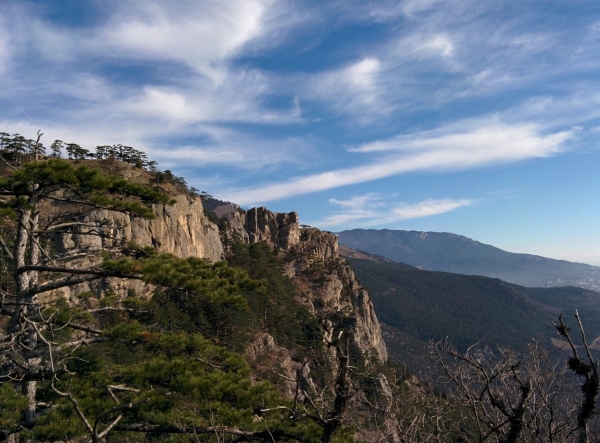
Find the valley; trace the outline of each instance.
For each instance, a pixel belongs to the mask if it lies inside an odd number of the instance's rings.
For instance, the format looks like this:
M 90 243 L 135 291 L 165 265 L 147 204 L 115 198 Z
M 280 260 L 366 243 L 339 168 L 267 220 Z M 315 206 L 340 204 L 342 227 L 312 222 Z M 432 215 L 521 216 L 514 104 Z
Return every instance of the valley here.
M 509 346 L 518 350 L 524 349 L 532 338 L 537 338 L 543 344 L 550 347 L 565 344 L 557 338 L 555 329 L 552 324 L 562 312 L 567 316 L 577 308 L 584 323 L 589 337 L 600 337 L 600 293 L 586 289 L 574 287 L 548 288 L 528 288 L 493 278 L 423 270 L 384 258 L 342 247 L 341 252 L 350 262 L 361 283 L 369 290 L 377 313 L 383 325 L 384 334 L 390 355 L 415 368 L 421 367 L 428 342 L 441 340 L 450 336 L 460 351 L 465 350 L 470 346 L 481 341 L 492 346 Z M 591 347 L 598 348 L 598 338 Z

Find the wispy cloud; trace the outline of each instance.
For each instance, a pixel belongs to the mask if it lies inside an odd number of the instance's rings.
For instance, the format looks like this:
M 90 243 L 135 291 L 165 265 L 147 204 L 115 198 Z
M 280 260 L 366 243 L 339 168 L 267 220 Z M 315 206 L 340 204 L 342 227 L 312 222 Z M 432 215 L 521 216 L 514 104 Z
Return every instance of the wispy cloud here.
M 177 132 L 177 136 L 184 138 L 173 140 L 161 124 L 152 131 L 136 131 L 127 127 L 128 121 L 120 127 L 100 120 L 92 124 L 82 124 L 77 126 L 59 125 L 48 127 L 26 121 L 0 121 L 0 128 L 6 132 L 30 135 L 41 129 L 44 134 L 43 141 L 46 146 L 56 139 L 77 143 L 89 150 L 94 151 L 97 145 L 112 144 L 121 144 L 133 146 L 144 151 L 164 169 L 191 168 L 210 168 L 223 167 L 232 169 L 226 182 L 229 187 L 242 177 L 257 173 L 267 174 L 286 165 L 296 167 L 308 166 L 316 156 L 315 147 L 308 141 L 298 137 L 291 136 L 274 139 L 210 125 L 193 125 Z M 205 178 L 207 172 L 196 174 Z M 190 179 L 195 173 L 191 170 L 188 175 Z M 190 139 L 200 141 L 190 143 Z M 215 181 L 214 187 L 219 187 Z
M 269 184 L 258 188 L 228 192 L 223 196 L 227 199 L 242 204 L 263 202 L 375 180 L 394 175 L 415 171 L 454 171 L 472 169 L 486 166 L 516 162 L 532 158 L 549 157 L 562 151 L 562 143 L 572 135 L 569 130 L 545 135 L 534 125 L 511 125 L 502 123 L 493 118 L 476 122 L 470 121 L 436 130 L 369 143 L 352 150 L 355 152 L 371 154 L 384 152 L 384 156 L 367 164 L 352 168 L 335 170 L 293 179 L 284 183 Z
M 457 171 L 556 155 L 575 143 L 573 126 L 598 126 L 600 103 L 593 74 L 599 65 L 597 54 L 600 23 L 591 19 L 580 30 L 539 19 L 537 7 L 516 5 L 509 12 L 504 5 L 470 0 L 439 0 L 300 2 L 285 0 L 184 0 L 176 2 L 153 0 L 109 0 L 91 3 L 99 12 L 87 27 L 52 18 L 50 3 L 42 8 L 21 0 L 8 0 L 0 6 L 0 90 L 2 130 L 31 134 L 41 128 L 49 136 L 79 142 L 91 150 L 96 144 L 125 143 L 144 150 L 170 167 L 222 168 L 221 175 L 229 174 L 227 198 L 242 204 L 257 203 L 371 181 L 413 171 Z M 359 44 L 345 44 L 343 37 L 355 32 L 367 31 Z M 439 123 L 440 130 L 420 131 L 409 128 L 422 124 L 423 129 Z M 571 81 L 570 72 L 589 80 Z M 482 112 L 495 112 L 498 118 L 482 117 Z M 347 152 L 340 152 L 340 146 L 354 146 Z M 447 103 L 457 106 L 441 113 Z M 536 89 L 547 81 L 548 90 Z M 499 11 L 512 20 L 499 19 Z M 250 181 L 248 171 L 258 173 Z
M 382 93 L 384 88 L 381 82 L 381 75 L 384 68 L 380 60 L 375 57 L 367 57 L 360 60 L 355 61 L 342 67 L 303 77 L 302 97 L 311 101 L 324 103 L 329 106 L 338 114 L 351 114 L 359 120 L 369 121 L 379 115 L 387 113 L 390 109 L 386 99 Z
M 14 1 L 0 7 L 0 76 L 4 66 L 11 66 L 4 73 L 0 95 L 3 105 L 2 130 L 30 134 L 41 128 L 50 139 L 57 138 L 77 142 L 90 149 L 99 144 L 122 143 L 141 149 L 170 167 L 221 165 L 247 170 L 302 163 L 297 154 L 303 150 L 306 157 L 312 156 L 312 143 L 284 134 L 278 140 L 232 127 L 224 128 L 223 124 L 251 124 L 282 125 L 302 122 L 300 105 L 293 96 L 273 109 L 265 104 L 276 92 L 274 76 L 258 68 L 236 65 L 235 58 L 282 24 L 273 20 L 273 14 L 281 12 L 281 0 L 246 0 L 161 2 L 136 0 L 110 1 L 92 5 L 101 9 L 100 17 L 88 27 L 70 26 L 49 20 L 43 13 L 46 9 Z M 277 45 L 276 39 L 271 39 L 268 44 Z
M 6 20 L 0 14 L 0 75 L 4 73 L 7 68 L 7 64 L 10 56 L 9 51 L 9 34 L 7 30 L 6 24 Z
M 86 28 L 60 26 L 44 20 L 33 6 L 13 4 L 9 10 L 12 19 L 11 28 L 15 37 L 15 44 L 24 45 L 47 58 L 76 59 L 82 56 L 146 60 L 181 61 L 195 68 L 216 82 L 220 80 L 217 70 L 212 70 L 212 65 L 219 65 L 224 60 L 233 56 L 252 40 L 258 38 L 265 30 L 264 22 L 266 12 L 277 0 L 219 0 L 165 2 L 153 0 L 130 0 L 122 1 L 109 0 L 101 4 L 104 19 Z
M 174 144 L 169 141 L 169 149 L 164 149 L 164 145 L 155 146 L 151 148 L 152 156 L 161 164 L 173 167 L 180 165 L 187 167 L 226 167 L 238 170 L 233 176 L 238 176 L 241 171 L 267 174 L 286 165 L 298 168 L 304 163 L 309 163 L 315 154 L 315 147 L 305 140 L 301 138 L 291 136 L 274 140 L 256 135 L 245 134 L 240 132 L 211 126 L 196 127 L 192 134 L 196 135 L 200 134 L 204 136 L 203 141 L 195 144 Z
M 374 193 L 370 193 L 345 200 L 330 199 L 328 203 L 340 207 L 340 209 L 318 221 L 309 222 L 316 226 L 330 228 L 343 228 L 349 225 L 353 227 L 387 225 L 404 220 L 427 217 L 441 214 L 455 210 L 462 207 L 472 205 L 473 201 L 469 199 L 430 199 L 420 202 L 410 204 L 394 201 L 389 197 L 385 197 Z
M 155 1 L 116 2 L 117 11 L 105 25 L 96 31 L 86 46 L 103 53 L 115 51 L 119 56 L 168 60 L 179 59 L 208 75 L 217 83 L 222 81 L 219 70 L 214 70 L 211 65 L 233 55 L 248 42 L 260 35 L 263 30 L 263 20 L 265 12 L 274 1 L 268 0 L 231 0 L 229 1 L 185 1 L 167 4 L 163 2 Z
M 457 200 L 449 199 L 436 200 L 434 199 L 428 199 L 428 200 L 412 205 L 401 206 L 394 208 L 391 217 L 401 220 L 425 217 L 436 215 L 448 212 L 473 203 L 472 200 L 464 199 Z M 378 220 L 377 224 L 387 223 L 387 221 Z
M 450 57 L 453 55 L 455 49 L 454 45 L 448 36 L 438 34 L 428 37 L 417 44 L 414 48 L 414 52 L 418 54 L 419 53 L 430 54 L 435 56 Z
M 505 124 L 494 118 L 488 120 L 469 121 L 451 125 L 441 129 L 405 136 L 400 136 L 387 140 L 371 142 L 349 151 L 366 153 L 383 152 L 396 152 L 408 154 L 418 154 L 413 159 L 424 156 L 428 156 L 432 168 L 458 167 L 516 161 L 526 158 L 551 156 L 559 152 L 561 144 L 572 135 L 572 131 L 564 131 L 552 134 L 542 135 L 540 126 L 533 124 Z

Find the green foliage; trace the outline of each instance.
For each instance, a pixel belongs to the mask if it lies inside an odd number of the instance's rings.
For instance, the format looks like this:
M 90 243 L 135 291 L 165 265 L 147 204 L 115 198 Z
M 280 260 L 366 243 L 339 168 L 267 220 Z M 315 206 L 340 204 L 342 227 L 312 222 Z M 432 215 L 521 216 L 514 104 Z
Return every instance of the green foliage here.
M 549 336 L 551 331 L 549 316 L 528 300 L 527 289 L 492 278 L 420 270 L 397 263 L 378 263 L 368 260 L 351 259 L 351 264 L 362 284 L 369 290 L 379 318 L 383 322 L 407 334 L 425 341 L 452 337 L 458 348 L 463 349 L 483 339 L 521 350 L 532 337 L 539 335 Z
M 169 254 L 152 254 L 104 260 L 103 269 L 112 275 L 128 276 L 137 275 L 145 281 L 160 286 L 153 298 L 156 307 L 152 320 L 164 330 L 198 332 L 212 338 L 216 338 L 234 349 L 242 350 L 253 333 L 264 330 L 273 335 L 277 343 L 295 349 L 299 358 L 309 350 L 319 350 L 322 345 L 321 327 L 316 318 L 303 306 L 295 300 L 296 288 L 292 281 L 286 276 L 275 254 L 268 245 L 262 243 L 249 246 L 235 245 L 235 252 L 228 264 L 224 262 L 212 264 L 204 260 L 192 257 L 182 259 Z
M 166 434 L 176 427 L 228 426 L 251 431 L 280 431 L 301 435 L 304 442 L 319 441 L 320 429 L 313 420 L 299 421 L 290 418 L 291 401 L 282 398 L 275 386 L 267 381 L 258 381 L 240 352 L 259 331 L 268 331 L 281 344 L 289 347 L 297 360 L 323 350 L 320 322 L 296 301 L 296 287 L 285 275 L 275 253 L 265 244 L 244 247 L 238 244 L 239 263 L 213 263 L 193 257 L 183 259 L 131 244 L 118 251 L 111 249 L 103 255 L 103 264 L 85 268 L 70 260 L 89 249 L 65 246 L 66 252 L 50 245 L 56 234 L 92 235 L 80 226 L 107 226 L 94 218 L 94 209 L 120 210 L 140 217 L 153 218 L 151 203 L 171 203 L 165 193 L 88 166 L 59 159 L 64 146 L 70 158 L 113 158 L 131 155 L 136 167 L 144 167 L 145 159 L 134 150 L 116 145 L 93 154 L 74 143 L 55 142 L 52 147 L 52 158 L 31 162 L 19 142 L 32 147 L 26 139 L 3 136 L 0 152 L 16 165 L 29 161 L 0 179 L 0 192 L 10 197 L 0 203 L 0 214 L 5 222 L 1 227 L 7 246 L 2 252 L 2 269 L 5 276 L 14 275 L 13 286 L 0 281 L 0 290 L 12 290 L 2 314 L 11 317 L 8 323 L 3 316 L 0 397 L 0 438 L 24 423 L 28 401 L 23 395 L 26 381 L 34 379 L 38 389 L 28 403 L 39 402 L 38 417 L 26 424 L 32 431 L 20 431 L 21 438 L 48 441 L 82 440 L 102 430 L 122 414 L 119 426 L 142 423 L 171 428 L 152 436 L 127 435 L 126 440 L 180 441 L 186 439 Z M 89 291 L 67 301 L 61 298 L 39 309 L 36 305 L 36 293 L 45 304 L 52 291 L 110 277 L 140 279 L 155 289 L 150 299 L 141 299 L 131 290 L 126 296 L 109 290 L 99 299 Z M 177 187 L 187 188 L 184 180 L 165 170 L 166 177 Z M 38 139 L 32 152 L 36 158 L 44 151 Z M 343 430 L 337 439 L 348 442 L 351 430 Z M 120 441 L 116 427 L 106 441 Z M 215 436 L 198 437 L 198 441 L 213 441 Z M 90 432 L 86 418 L 96 431 Z M 14 255 L 7 251 L 14 245 Z M 4 260 L 12 255 L 19 259 Z
M 122 304 L 130 309 L 145 308 L 146 312 L 141 312 L 136 318 L 149 320 L 162 330 L 196 332 L 223 342 L 233 348 L 242 349 L 252 331 L 250 327 L 252 313 L 248 309 L 248 304 L 242 292 L 261 287 L 262 283 L 251 280 L 243 270 L 230 267 L 224 261 L 212 264 L 205 260 L 192 257 L 182 259 L 169 254 L 159 254 L 151 253 L 146 256 L 142 254 L 138 257 L 126 257 L 104 260 L 103 269 L 112 275 L 132 276 L 137 275 L 145 281 L 158 286 L 151 301 L 145 303 L 134 297 L 127 298 Z
M 20 422 L 22 412 L 28 405 L 27 397 L 17 392 L 13 386 L 9 384 L 2 384 L 0 387 L 0 433 L 7 433 L 16 429 L 19 422 Z
M 247 287 L 243 289 L 243 294 L 256 320 L 260 322 L 260 327 L 275 337 L 275 341 L 287 347 L 295 348 L 301 354 L 308 350 L 319 350 L 322 346 L 322 329 L 316 318 L 307 309 L 296 300 L 296 294 L 297 288 L 290 278 L 285 275 L 282 265 L 275 252 L 267 243 L 263 242 L 251 245 L 244 245 L 239 242 L 235 242 L 232 246 L 232 253 L 228 260 L 230 265 L 239 267 L 247 271 L 251 278 L 262 281 L 263 285 L 259 287 Z
M 138 322 L 134 320 L 134 321 L 126 323 L 120 323 L 111 328 L 104 331 L 104 335 L 114 342 L 125 340 L 126 341 L 133 341 L 140 338 L 146 329 Z
M 104 173 L 100 169 L 82 165 L 76 167 L 69 161 L 57 158 L 52 158 L 45 161 L 30 162 L 19 168 L 6 177 L 0 178 L 0 191 L 16 195 L 14 201 L 4 204 L 14 206 L 21 201 L 20 206 L 24 205 L 25 201 L 18 199 L 23 196 L 42 198 L 60 191 L 67 191 L 73 194 L 72 203 L 81 202 L 90 206 L 96 205 L 115 210 L 129 212 L 139 217 L 154 218 L 153 212 L 147 205 L 151 203 L 169 203 L 170 199 L 162 192 L 147 186 L 131 182 L 119 176 Z
M 554 318 L 556 312 L 561 312 L 568 313 L 577 310 L 585 322 L 586 333 L 591 337 L 596 337 L 600 336 L 600 293 L 582 288 L 572 287 L 558 287 L 554 288 L 526 288 L 526 294 L 528 298 L 536 303 L 541 307 L 549 311 Z
M 217 345 L 197 334 L 151 332 L 138 323 L 133 322 L 127 325 L 120 325 L 107 333 L 114 342 L 136 340 L 118 355 L 106 351 L 111 348 L 110 344 L 80 350 L 69 369 L 76 377 L 66 377 L 56 386 L 60 389 L 70 389 L 90 422 L 98 421 L 102 423 L 100 429 L 122 412 L 124 417 L 120 424 L 137 423 L 151 423 L 155 425 L 189 427 L 232 426 L 248 430 L 265 430 L 265 421 L 255 419 L 255 408 L 268 408 L 291 404 L 280 395 L 273 385 L 267 382 L 254 382 L 250 376 L 250 368 L 242 356 Z M 58 405 L 41 418 L 34 430 L 35 436 L 47 440 L 66 439 L 85 434 L 85 430 L 67 399 L 58 397 L 47 391 L 45 400 L 54 402 Z M 289 420 L 285 410 L 270 412 L 267 418 L 269 429 L 278 429 L 309 436 L 317 434 L 315 425 L 298 423 Z M 117 398 L 122 409 L 116 408 L 113 396 Z
M 70 322 L 89 322 L 93 320 L 93 315 L 86 310 L 78 306 L 67 303 L 66 299 L 60 298 L 55 303 L 48 307 L 43 312 L 43 317 L 47 319 L 53 318 L 54 321 L 59 324 L 66 324 Z
M 163 287 L 152 300 L 141 300 L 132 293 L 121 301 L 115 294 L 103 298 L 109 301 L 101 304 L 101 308 L 108 308 L 103 336 L 107 340 L 94 346 L 79 348 L 68 362 L 68 372 L 60 376 L 55 386 L 60 390 L 69 390 L 77 401 L 88 420 L 102 429 L 120 413 L 125 414 L 120 424 L 124 426 L 130 423 L 150 423 L 154 425 L 190 427 L 231 426 L 251 431 L 274 429 L 302 435 L 308 441 L 318 441 L 319 429 L 313 422 L 293 422 L 285 410 L 276 410 L 258 420 L 255 414 L 256 408 L 291 406 L 290 400 L 283 399 L 273 384 L 253 381 L 250 368 L 244 358 L 198 333 L 206 326 L 210 332 L 215 326 L 217 311 L 231 315 L 253 316 L 246 302 L 247 293 L 264 290 L 264 282 L 258 283 L 250 279 L 246 272 L 223 263 L 212 264 L 195 258 L 182 259 L 166 254 L 143 254 L 138 258 L 106 259 L 104 270 L 123 275 L 136 271 L 146 281 Z M 69 400 L 55 394 L 45 382 L 40 384 L 38 399 L 55 405 L 39 418 L 32 432 L 33 439 L 66 440 L 85 435 L 86 430 Z M 44 315 L 63 325 L 69 318 L 85 323 L 91 320 L 81 309 L 61 302 L 45 310 Z M 10 385 L 5 384 L 1 393 L 2 404 L 12 405 L 18 399 L 23 400 L 13 407 L 12 424 L 17 422 L 28 402 L 6 391 Z M 234 347 L 231 336 L 209 335 L 230 347 Z M 181 437 L 164 435 L 153 438 L 178 441 Z M 92 297 L 89 293 L 80 298 L 81 303 L 92 303 Z M 177 322 L 181 327 L 166 327 L 168 321 Z

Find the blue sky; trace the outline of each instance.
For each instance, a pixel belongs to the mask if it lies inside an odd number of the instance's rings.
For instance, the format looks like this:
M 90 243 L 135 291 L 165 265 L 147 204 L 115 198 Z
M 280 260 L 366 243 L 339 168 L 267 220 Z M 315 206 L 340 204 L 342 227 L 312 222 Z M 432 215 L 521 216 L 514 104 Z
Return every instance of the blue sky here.
M 41 128 L 47 146 L 55 139 L 75 142 L 92 151 L 97 145 L 120 143 L 145 151 L 163 167 L 187 178 L 190 185 L 246 207 L 263 205 L 275 211 L 298 211 L 301 222 L 332 231 L 362 227 L 455 232 L 514 252 L 524 252 L 600 265 L 600 1 L 556 0 L 408 0 L 404 1 L 200 0 L 160 1 L 146 0 L 3 0 L 0 4 L 0 130 L 30 136 Z

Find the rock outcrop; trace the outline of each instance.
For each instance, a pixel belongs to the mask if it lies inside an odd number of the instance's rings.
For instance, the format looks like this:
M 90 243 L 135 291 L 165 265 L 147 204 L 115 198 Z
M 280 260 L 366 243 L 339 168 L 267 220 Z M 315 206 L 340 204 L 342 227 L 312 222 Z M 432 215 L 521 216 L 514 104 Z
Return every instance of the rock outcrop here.
M 55 240 L 55 248 L 71 267 L 83 268 L 100 263 L 102 259 L 101 252 L 119 249 L 131 242 L 143 247 L 148 246 L 156 247 L 160 252 L 170 253 L 180 257 L 188 257 L 193 256 L 207 259 L 214 262 L 225 258 L 218 227 L 204 215 L 201 199 L 178 195 L 173 205 L 154 205 L 153 210 L 156 215 L 155 219 L 146 219 L 134 218 L 127 214 L 106 210 L 96 210 L 79 220 L 81 224 L 72 228 L 70 232 L 57 234 Z M 58 292 L 40 295 L 40 297 L 49 299 L 61 296 L 74 300 L 72 296 L 82 292 L 91 291 L 98 294 L 110 291 L 120 294 L 126 294 L 130 289 L 140 294 L 149 293 L 149 287 L 140 281 L 115 278 L 108 278 L 89 283 L 83 283 L 70 288 L 63 288 Z
M 286 265 L 286 273 L 292 277 L 302 290 L 301 302 L 309 306 L 312 312 L 321 318 L 325 334 L 325 339 L 331 343 L 340 332 L 349 333 L 353 342 L 367 358 L 373 358 L 382 363 L 387 360 L 387 351 L 376 314 L 368 293 L 358 282 L 354 273 L 349 265 L 338 253 L 337 236 L 313 228 L 301 229 L 300 241 L 288 250 L 287 255 L 294 258 Z
M 205 213 L 201 199 L 179 195 L 173 205 L 154 205 L 156 218 L 147 220 L 134 218 L 119 212 L 98 210 L 83 217 L 70 226 L 71 231 L 56 234 L 55 245 L 58 255 L 72 267 L 86 268 L 102 262 L 102 251 L 113 251 L 118 255 L 124 246 L 132 242 L 142 247 L 149 246 L 180 257 L 200 257 L 214 262 L 223 259 L 234 249 L 230 247 L 234 241 L 250 244 L 265 242 L 275 250 L 285 273 L 296 283 L 295 300 L 307 307 L 321 325 L 324 343 L 320 355 L 312 360 L 299 348 L 287 348 L 265 329 L 255 334 L 245 348 L 245 355 L 257 380 L 271 380 L 284 395 L 302 401 L 318 395 L 335 381 L 343 360 L 366 370 L 375 369 L 388 358 L 380 326 L 368 293 L 359 283 L 351 267 L 338 253 L 338 240 L 335 235 L 312 228 L 300 229 L 298 213 L 274 213 L 263 207 L 244 210 L 232 204 L 209 209 L 215 214 Z M 114 293 L 124 296 L 133 291 L 143 296 L 151 296 L 153 287 L 138 280 L 106 278 L 84 283 L 52 293 L 40 294 L 41 298 L 67 297 L 75 303 L 81 302 L 76 295 L 89 291 L 98 295 Z M 349 408 L 366 417 L 372 412 L 366 391 L 351 397 Z M 386 378 L 381 374 L 378 378 L 386 403 L 392 403 Z M 376 441 L 367 433 L 359 437 L 366 441 Z M 94 297 L 91 303 L 100 303 Z
M 228 226 L 227 231 L 230 236 L 239 236 L 245 244 L 252 244 L 265 241 L 274 247 L 280 248 L 285 250 L 300 242 L 300 231 L 298 221 L 298 215 L 296 212 L 284 213 L 274 213 L 263 207 L 249 209 L 248 211 L 238 210 L 226 214 Z
M 154 219 L 133 218 L 127 214 L 105 210 L 96 210 L 81 220 L 83 224 L 72 233 L 60 234 L 57 239 L 57 249 L 66 252 L 72 249 L 97 250 L 109 250 L 116 247 L 121 247 L 131 241 L 140 246 L 154 246 L 161 252 L 166 252 L 182 257 L 196 256 L 214 261 L 223 259 L 223 247 L 220 239 L 218 227 L 205 216 L 200 199 L 178 195 L 173 205 L 154 205 L 153 210 L 156 215 Z M 91 235 L 81 235 L 88 231 Z
M 263 207 L 244 210 L 230 204 L 223 218 L 226 222 L 221 234 L 217 225 L 205 217 L 201 199 L 179 195 L 172 206 L 154 205 L 155 218 L 148 220 L 132 218 L 126 214 L 103 210 L 96 211 L 83 219 L 75 232 L 58 234 L 56 241 L 56 248 L 68 257 L 69 251 L 87 251 L 87 254 L 74 256 L 71 260 L 71 265 L 85 267 L 100 261 L 99 251 L 121 248 L 129 242 L 142 246 L 154 246 L 161 252 L 167 252 L 180 257 L 196 256 L 212 261 L 223 260 L 226 248 L 222 240 L 237 238 L 246 244 L 252 244 L 264 241 L 279 251 L 280 257 L 286 262 L 285 271 L 301 288 L 300 302 L 306 305 L 322 322 L 326 339 L 330 340 L 342 330 L 350 335 L 352 341 L 365 356 L 383 362 L 387 360 L 387 353 L 380 327 L 367 291 L 360 286 L 351 268 L 338 253 L 337 237 L 314 228 L 300 229 L 298 213 L 274 213 Z M 130 288 L 141 294 L 146 290 L 141 282 L 123 281 L 119 279 L 107 279 L 90 285 L 86 283 L 72 289 L 73 294 L 85 291 L 103 292 L 108 289 L 125 294 Z M 269 346 L 259 347 L 267 352 L 273 351 Z M 68 298 L 71 293 L 64 293 Z

